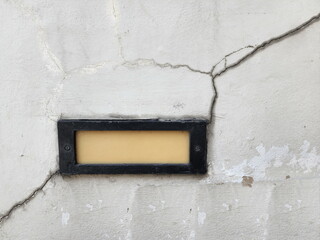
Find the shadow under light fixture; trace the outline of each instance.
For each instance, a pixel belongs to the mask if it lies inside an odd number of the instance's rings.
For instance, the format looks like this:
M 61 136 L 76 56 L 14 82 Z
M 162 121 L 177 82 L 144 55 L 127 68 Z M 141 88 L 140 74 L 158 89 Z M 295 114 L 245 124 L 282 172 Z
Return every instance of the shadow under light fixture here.
M 68 120 L 58 120 L 59 159 L 60 171 L 63 174 L 166 174 L 205 174 L 207 171 L 207 147 L 206 130 L 207 122 L 202 120 L 167 121 L 153 120 L 104 120 L 68 119 Z

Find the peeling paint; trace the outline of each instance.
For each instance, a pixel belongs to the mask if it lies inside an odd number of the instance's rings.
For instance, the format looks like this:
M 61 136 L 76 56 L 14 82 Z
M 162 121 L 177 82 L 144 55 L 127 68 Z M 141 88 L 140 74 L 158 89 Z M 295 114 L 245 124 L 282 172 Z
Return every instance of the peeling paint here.
M 296 169 L 300 169 L 304 170 L 304 173 L 308 173 L 313 171 L 314 170 L 319 171 L 320 169 L 320 156 L 317 151 L 317 147 L 309 147 L 311 146 L 310 142 L 309 142 L 305 140 L 303 144 L 300 148 L 301 152 L 297 155 L 293 155 L 292 160 L 291 158 L 290 162 L 286 164 L 291 167 Z
M 230 168 L 222 169 L 226 176 L 230 177 L 234 177 L 232 181 L 241 183 L 243 176 L 252 176 L 256 180 L 260 181 L 265 179 L 267 170 L 270 168 L 278 168 L 284 165 L 288 166 L 298 171 L 303 171 L 303 173 L 307 173 L 313 171 L 320 171 L 320 156 L 317 152 L 317 148 L 315 147 L 310 148 L 311 144 L 307 141 L 304 141 L 300 149 L 301 150 L 299 154 L 295 154 L 294 151 L 290 151 L 289 145 L 285 145 L 281 147 L 273 146 L 268 150 L 261 144 L 256 147 L 257 155 L 248 160 L 244 160 L 241 164 L 236 165 Z

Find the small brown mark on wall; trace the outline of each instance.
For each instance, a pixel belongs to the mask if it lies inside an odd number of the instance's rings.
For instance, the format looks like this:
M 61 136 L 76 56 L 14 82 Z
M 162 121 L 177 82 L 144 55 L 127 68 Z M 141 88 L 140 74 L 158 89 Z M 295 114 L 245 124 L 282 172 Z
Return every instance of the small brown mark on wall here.
M 287 174 L 286 179 L 289 179 L 290 177 L 290 175 L 288 175 Z
M 248 176 L 244 176 L 242 177 L 243 181 L 242 179 L 242 184 L 243 186 L 252 187 L 252 185 L 254 181 L 253 177 Z

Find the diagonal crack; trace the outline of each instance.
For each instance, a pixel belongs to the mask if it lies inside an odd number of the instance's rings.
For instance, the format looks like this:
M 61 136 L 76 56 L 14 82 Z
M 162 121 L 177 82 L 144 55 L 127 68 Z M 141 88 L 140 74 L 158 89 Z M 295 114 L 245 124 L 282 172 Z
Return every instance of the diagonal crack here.
M 271 38 L 254 47 L 252 51 L 242 57 L 237 61 L 236 62 L 229 65 L 225 68 L 219 72 L 213 75 L 212 73 L 214 69 L 215 65 L 211 71 L 212 78 L 216 78 L 216 77 L 221 75 L 230 69 L 236 67 L 254 55 L 258 52 L 273 44 L 282 40 L 288 37 L 296 34 L 312 24 L 320 20 L 320 13 L 318 13 L 318 14 L 312 17 L 308 20 L 296 27 L 284 33 L 277 36 Z
M 55 176 L 59 174 L 59 170 L 56 170 L 56 171 L 50 174 L 49 175 L 39 187 L 38 187 L 24 199 L 20 201 L 15 204 L 6 212 L 0 217 L 0 224 L 3 224 L 5 220 L 7 220 L 11 215 L 14 211 L 23 206 L 33 199 L 39 192 L 43 190 L 43 189 L 50 180 Z
M 279 42 L 285 39 L 286 38 L 296 34 L 300 32 L 305 29 L 312 24 L 320 20 L 320 13 L 316 14 L 318 15 L 315 15 L 306 21 L 294 28 L 293 28 L 286 32 L 277 36 L 271 38 L 257 45 L 248 53 L 239 59 L 235 62 L 229 65 L 227 65 L 220 71 L 215 74 L 213 74 L 213 72 L 216 66 L 227 57 L 241 50 L 241 49 L 234 51 L 230 54 L 226 55 L 226 56 L 211 68 L 210 74 L 212 82 L 212 87 L 215 94 L 212 99 L 211 101 L 209 113 L 209 124 L 211 124 L 213 120 L 215 103 L 216 103 L 216 99 L 218 98 L 218 94 L 215 82 L 215 79 L 223 74 L 229 70 L 234 68 L 238 66 L 259 52 L 275 43 Z M 251 46 L 246 46 L 249 47 L 253 47 Z

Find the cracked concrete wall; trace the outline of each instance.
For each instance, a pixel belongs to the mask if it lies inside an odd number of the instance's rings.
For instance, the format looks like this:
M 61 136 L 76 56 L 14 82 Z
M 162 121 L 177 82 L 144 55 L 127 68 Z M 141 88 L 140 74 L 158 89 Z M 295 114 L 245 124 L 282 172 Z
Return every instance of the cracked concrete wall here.
M 0 67 L 0 112 L 1 116 L 0 135 L 0 239 L 267 239 L 320 239 L 320 233 L 320 110 L 317 104 L 320 99 L 320 6 L 319 0 L 301 1 L 234 1 L 177 0 L 171 1 L 77 1 L 1 0 L 0 5 Z M 174 119 L 199 118 L 208 120 L 208 153 L 209 173 L 204 176 L 115 176 L 82 176 L 62 177 L 58 172 L 58 159 L 56 121 L 61 118 L 151 118 Z

